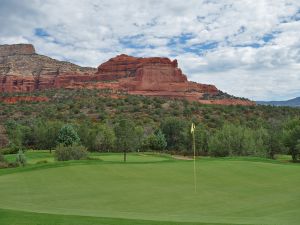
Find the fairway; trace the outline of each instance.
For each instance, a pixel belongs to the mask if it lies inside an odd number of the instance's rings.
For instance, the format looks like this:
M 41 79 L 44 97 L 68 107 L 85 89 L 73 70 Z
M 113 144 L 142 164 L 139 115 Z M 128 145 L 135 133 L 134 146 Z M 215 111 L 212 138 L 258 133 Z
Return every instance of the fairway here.
M 121 155 L 108 154 L 95 163 L 94 160 L 67 164 L 63 167 L 49 166 L 38 166 L 26 171 L 18 170 L 0 174 L 0 209 L 8 209 L 0 211 L 0 216 L 10 214 L 7 212 L 21 211 L 52 214 L 96 217 L 119 218 L 134 220 L 193 222 L 194 224 L 209 223 L 240 224 L 299 224 L 300 218 L 300 166 L 293 164 L 273 163 L 261 161 L 237 160 L 199 159 L 196 164 L 198 177 L 197 182 L 197 193 L 194 192 L 193 175 L 193 163 L 189 161 L 174 160 L 164 157 L 141 155 L 136 155 L 130 164 L 130 155 L 128 163 L 117 162 Z M 126 223 L 121 220 L 117 223 L 121 225 Z

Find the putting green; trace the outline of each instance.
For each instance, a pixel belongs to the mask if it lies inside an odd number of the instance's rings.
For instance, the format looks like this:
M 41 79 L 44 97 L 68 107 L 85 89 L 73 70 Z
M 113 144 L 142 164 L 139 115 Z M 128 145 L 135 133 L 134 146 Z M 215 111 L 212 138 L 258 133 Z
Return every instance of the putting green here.
M 56 214 L 148 220 L 189 222 L 243 224 L 299 224 L 300 218 L 300 166 L 291 164 L 285 164 L 261 162 L 224 160 L 197 160 L 197 193 L 194 192 L 193 175 L 193 161 L 174 161 L 150 163 L 111 163 L 105 162 L 67 165 L 63 167 L 39 167 L 27 171 L 0 175 L 0 208 L 32 212 Z

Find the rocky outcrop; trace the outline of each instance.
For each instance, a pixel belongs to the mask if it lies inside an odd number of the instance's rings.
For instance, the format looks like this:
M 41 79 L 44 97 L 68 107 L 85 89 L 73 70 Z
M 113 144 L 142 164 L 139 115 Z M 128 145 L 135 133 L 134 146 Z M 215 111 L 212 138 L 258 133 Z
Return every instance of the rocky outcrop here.
M 153 58 L 138 58 L 122 54 L 100 65 L 97 72 L 97 80 L 111 81 L 118 80 L 121 88 L 126 90 L 133 94 L 135 93 L 143 93 L 151 95 L 154 93 L 158 95 L 160 91 L 164 97 L 168 95 L 173 96 L 185 95 L 194 92 L 201 93 L 209 92 L 211 94 L 219 92 L 215 86 L 211 85 L 198 84 L 194 82 L 189 82 L 178 66 L 177 60 L 172 61 L 167 58 L 151 57 Z
M 81 81 L 90 80 L 90 75 L 95 73 L 97 69 L 91 68 L 81 67 L 71 63 L 57 60 L 42 55 L 36 54 L 33 46 L 26 44 L 19 44 L 15 45 L 0 45 L 0 92 L 31 92 L 36 90 L 40 90 L 52 88 L 57 88 L 64 87 L 71 84 L 75 81 Z
M 201 102 L 207 104 L 223 104 L 222 99 L 212 100 L 202 98 L 207 95 L 211 96 L 218 95 L 219 90 L 213 85 L 200 84 L 188 81 L 186 77 L 178 66 L 177 60 L 172 61 L 167 58 L 154 57 L 148 58 L 141 58 L 130 56 L 123 54 L 115 57 L 100 65 L 97 69 L 88 67 L 81 67 L 71 63 L 57 60 L 42 55 L 36 54 L 33 46 L 26 44 L 20 44 L 16 45 L 0 45 L 0 93 L 29 92 L 40 90 L 56 88 L 64 88 L 73 89 L 77 88 L 100 89 L 111 89 L 116 92 L 121 91 L 136 95 L 157 96 L 172 98 L 178 98 Z M 250 101 L 246 100 L 233 101 L 225 98 L 224 104 L 255 104 Z
M 0 57 L 10 56 L 17 55 L 31 55 L 35 54 L 35 49 L 33 45 L 29 44 L 17 44 L 13 45 L 0 45 Z

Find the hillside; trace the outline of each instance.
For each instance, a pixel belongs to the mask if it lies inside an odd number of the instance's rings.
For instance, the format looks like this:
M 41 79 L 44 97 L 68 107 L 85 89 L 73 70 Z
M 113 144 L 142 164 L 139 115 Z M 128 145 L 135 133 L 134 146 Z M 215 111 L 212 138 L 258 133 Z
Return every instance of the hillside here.
M 255 105 L 255 103 L 243 98 L 239 98 L 226 94 L 219 90 L 213 85 L 201 84 L 189 81 L 186 76 L 179 67 L 176 59 L 172 61 L 167 58 L 156 57 L 146 58 L 141 58 L 125 55 L 126 54 L 119 55 L 103 63 L 97 68 L 81 67 L 71 63 L 56 60 L 36 53 L 34 47 L 29 44 L 19 44 L 17 45 L 0 45 L 0 92 L 5 93 L 28 92 L 50 89 L 108 89 L 117 92 L 121 92 L 134 95 L 154 96 L 181 99 L 185 99 L 189 101 L 196 101 L 205 104 L 238 105 Z
M 257 101 L 256 103 L 261 105 L 265 105 L 280 106 L 285 106 L 296 107 L 300 107 L 300 97 L 297 97 L 289 100 L 283 101 Z

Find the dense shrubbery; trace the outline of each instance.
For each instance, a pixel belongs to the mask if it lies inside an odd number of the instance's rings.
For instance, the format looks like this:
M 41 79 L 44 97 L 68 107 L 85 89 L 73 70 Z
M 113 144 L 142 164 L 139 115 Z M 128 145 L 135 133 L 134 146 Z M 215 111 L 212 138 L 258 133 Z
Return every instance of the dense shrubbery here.
M 255 130 L 250 129 L 239 125 L 225 124 L 221 129 L 215 132 L 209 140 L 208 145 L 210 155 L 222 157 L 227 156 L 235 156 L 233 155 L 242 156 L 252 155 L 255 156 L 267 156 L 267 132 L 262 128 Z
M 195 137 L 197 155 L 226 156 L 242 156 L 246 155 L 263 156 L 272 158 L 278 153 L 290 153 L 295 161 L 300 157 L 300 109 L 284 107 L 260 106 L 231 106 L 203 105 L 186 101 L 161 99 L 138 96 L 124 96 L 118 99 L 100 96 L 107 93 L 94 90 L 77 90 L 69 91 L 65 90 L 57 91 L 52 91 L 36 93 L 48 96 L 52 101 L 45 103 L 20 103 L 13 105 L 1 104 L 0 122 L 2 128 L 0 141 L 5 139 L 8 146 L 5 152 L 16 153 L 21 149 L 55 149 L 58 144 L 77 146 L 80 144 L 90 151 L 108 152 L 113 151 L 119 152 L 156 150 L 188 154 L 192 154 L 190 127 L 192 122 L 196 124 Z
M 75 145 L 70 145 L 66 146 L 62 144 L 61 144 L 59 145 L 58 145 L 55 152 L 55 156 L 58 161 L 79 160 L 88 158 L 87 157 L 87 149 L 83 146 L 78 145 L 74 144 Z

